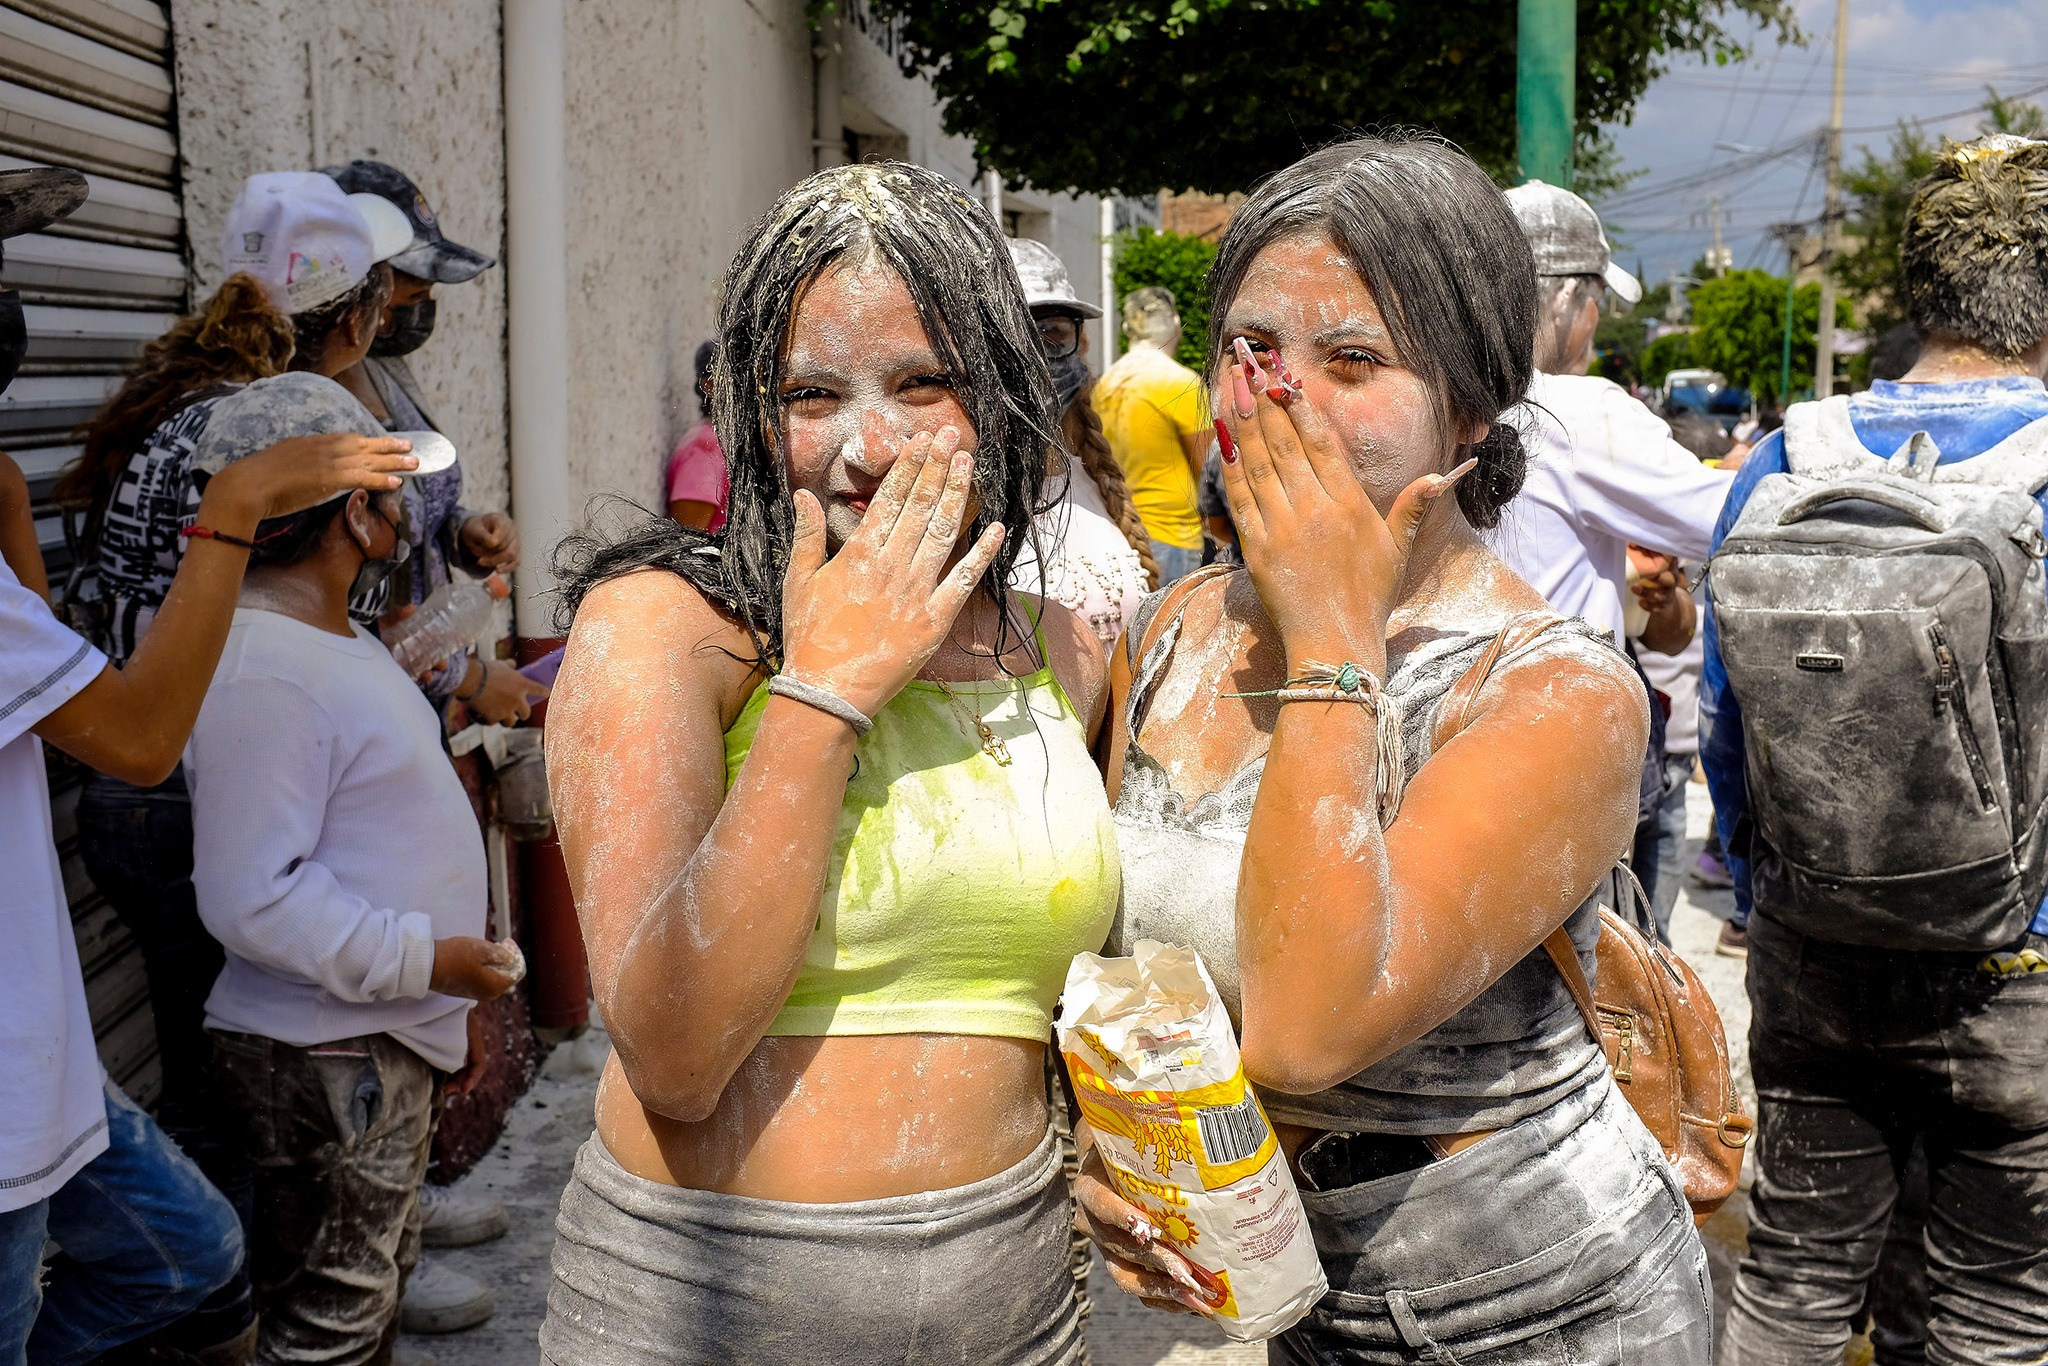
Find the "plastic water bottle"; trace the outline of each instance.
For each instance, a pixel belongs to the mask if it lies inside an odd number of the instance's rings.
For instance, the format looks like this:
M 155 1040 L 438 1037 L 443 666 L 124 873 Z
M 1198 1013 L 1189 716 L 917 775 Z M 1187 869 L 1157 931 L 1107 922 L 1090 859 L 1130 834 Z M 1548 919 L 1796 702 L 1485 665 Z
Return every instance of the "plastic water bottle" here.
M 408 676 L 416 678 L 453 654 L 470 648 L 490 625 L 494 603 L 510 596 L 509 584 L 495 572 L 483 580 L 453 579 L 434 591 L 415 613 L 398 623 L 390 647 L 395 660 Z

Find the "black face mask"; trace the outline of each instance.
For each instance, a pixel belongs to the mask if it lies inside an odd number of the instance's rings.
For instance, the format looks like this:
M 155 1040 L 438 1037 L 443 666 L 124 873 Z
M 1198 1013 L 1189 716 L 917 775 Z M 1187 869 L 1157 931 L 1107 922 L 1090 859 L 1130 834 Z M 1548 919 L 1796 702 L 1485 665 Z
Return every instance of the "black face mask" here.
M 1058 401 L 1058 411 L 1063 414 L 1087 381 L 1089 372 L 1078 350 L 1075 354 L 1049 362 Z
M 352 600 L 360 601 L 382 584 L 410 558 L 412 548 L 407 530 L 410 510 L 402 505 L 400 517 L 396 520 L 386 517 L 373 500 L 369 506 L 370 513 L 392 527 L 394 534 L 394 547 L 388 557 L 374 559 L 358 547 L 365 559 L 351 585 L 350 596 Z
M 410 354 L 420 348 L 431 336 L 436 322 L 436 300 L 430 297 L 417 303 L 390 309 L 391 329 L 374 340 L 369 350 L 371 357 L 394 358 Z
M 27 347 L 27 333 L 21 297 L 18 291 L 0 291 L 0 391 L 4 391 L 12 381 L 24 359 Z

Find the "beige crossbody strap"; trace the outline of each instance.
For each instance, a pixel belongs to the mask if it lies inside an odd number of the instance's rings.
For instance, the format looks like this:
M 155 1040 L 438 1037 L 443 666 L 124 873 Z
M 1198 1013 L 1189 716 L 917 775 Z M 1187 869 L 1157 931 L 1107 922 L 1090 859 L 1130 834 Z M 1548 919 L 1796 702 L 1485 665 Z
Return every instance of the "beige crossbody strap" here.
M 1595 1011 L 1591 989 L 1578 957 L 1575 944 L 1566 928 L 1561 926 L 1543 941 L 1542 946 L 1555 965 L 1596 1043 L 1601 1039 L 1599 1020 Z
M 1466 726 L 1472 705 L 1500 658 L 1521 648 L 1565 618 L 1553 612 L 1539 610 L 1514 617 L 1507 622 L 1470 669 L 1452 686 L 1438 715 L 1432 738 L 1432 752 L 1439 750 Z
M 1236 566 L 1213 562 L 1195 570 L 1160 592 L 1156 606 L 1144 620 L 1137 635 L 1131 637 L 1127 652 L 1128 662 L 1134 673 L 1142 663 L 1146 653 L 1164 628 L 1179 616 L 1197 589 L 1209 581 L 1229 575 Z

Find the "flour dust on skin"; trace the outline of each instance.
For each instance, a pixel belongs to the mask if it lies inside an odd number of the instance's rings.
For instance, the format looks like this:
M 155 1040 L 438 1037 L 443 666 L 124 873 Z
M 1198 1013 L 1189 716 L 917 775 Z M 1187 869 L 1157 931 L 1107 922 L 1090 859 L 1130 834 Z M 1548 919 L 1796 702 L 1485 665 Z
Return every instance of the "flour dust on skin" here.
M 915 299 L 880 244 L 892 234 L 948 245 L 940 266 L 983 294 L 1000 239 L 961 233 L 958 215 L 982 212 L 967 198 L 907 195 L 908 168 L 856 167 L 811 180 L 777 204 L 732 265 L 718 379 L 721 433 L 759 467 L 736 472 L 735 489 L 771 470 L 777 498 L 803 487 L 818 495 L 834 550 L 857 532 L 866 501 L 912 437 L 954 426 L 991 516 L 1016 513 L 1003 441 L 1042 453 L 1048 436 L 1019 402 L 974 406 L 955 369 L 977 373 L 974 346 L 942 357 L 919 322 Z M 720 748 L 674 718 L 703 715 L 706 678 L 716 679 L 721 725 L 729 728 L 760 676 L 729 657 L 758 645 L 692 587 L 651 572 L 601 586 L 612 607 L 578 617 L 557 695 L 548 754 L 559 814 L 577 830 L 577 897 L 587 925 L 607 917 L 613 926 L 591 936 L 593 981 L 616 999 L 632 962 L 734 961 L 744 975 L 764 932 L 712 890 L 736 878 L 761 886 L 794 882 L 787 818 L 815 802 L 814 784 L 795 776 L 764 780 L 750 761 L 728 792 Z M 626 1169 L 655 1180 L 768 1198 L 830 1201 L 960 1184 L 990 1174 L 1031 1150 L 1045 1130 L 1041 1048 L 1025 1040 L 942 1035 L 759 1037 L 768 1016 L 722 1019 L 688 1046 L 724 1056 L 745 1050 L 702 1119 L 669 1118 L 646 1105 L 630 1083 L 651 1052 L 675 1050 L 659 1036 L 659 1016 L 688 1009 L 702 982 L 639 972 L 637 1013 L 643 1037 L 630 1041 L 620 1026 L 599 1093 L 599 1131 Z M 1022 302 L 995 321 L 996 350 L 1042 364 Z M 1008 668 L 995 606 L 976 594 L 961 626 L 970 641 L 992 633 L 997 661 Z M 805 252 L 820 265 L 786 290 L 766 288 Z M 787 999 L 789 981 L 763 982 L 761 998 Z M 661 590 L 625 586 L 636 579 L 665 579 Z M 1041 483 L 1044 459 L 1034 456 L 1029 483 Z M 1027 375 L 1022 388 L 1051 387 L 1043 375 Z
M 1253 261 L 1230 308 L 1226 330 L 1279 348 L 1313 404 L 1340 442 L 1366 493 L 1383 514 L 1418 476 L 1448 468 L 1485 429 L 1462 430 L 1454 444 L 1441 435 L 1447 417 L 1422 383 L 1391 384 L 1366 397 L 1325 379 L 1326 367 L 1345 352 L 1364 352 L 1392 376 L 1405 375 L 1377 306 L 1344 253 L 1319 232 L 1282 238 Z M 1192 795 L 1217 789 L 1269 743 L 1278 708 L 1269 702 L 1221 700 L 1221 692 L 1273 686 L 1280 653 L 1263 609 L 1242 582 L 1187 609 L 1185 629 L 1168 672 L 1157 684 L 1145 724 L 1146 748 L 1166 763 L 1178 789 Z M 1459 642 L 1490 635 L 1512 611 L 1501 604 L 1532 595 L 1466 532 L 1464 545 L 1433 544 L 1427 522 L 1386 630 L 1388 690 L 1440 696 L 1473 662 Z M 1535 731 L 1560 707 L 1589 727 L 1595 746 L 1626 748 L 1642 722 L 1632 679 L 1613 651 L 1568 634 L 1504 661 L 1482 694 L 1481 707 L 1515 686 L 1516 676 L 1543 663 L 1542 708 L 1516 713 Z M 1343 862 L 1377 864 L 1389 897 L 1386 913 L 1356 927 L 1365 940 L 1388 941 L 1402 899 L 1371 804 L 1335 793 L 1314 801 L 1306 811 L 1305 847 L 1334 851 Z M 1481 933 L 1451 971 L 1433 983 L 1403 983 L 1384 971 L 1372 990 L 1422 993 L 1418 1015 L 1444 1019 L 1519 960 L 1494 954 Z M 1521 875 L 1531 901 L 1558 905 L 1560 916 L 1592 890 L 1585 845 L 1570 837 L 1524 855 Z M 1605 774 L 1593 768 L 1575 775 L 1563 801 L 1587 809 L 1613 804 Z M 1469 886 L 1443 923 L 1478 926 L 1489 917 L 1479 890 Z M 1346 758 L 1346 794 L 1369 791 L 1373 758 L 1368 744 Z M 1410 774 L 1430 753 L 1428 735 L 1408 736 Z M 1342 275 L 1335 288 L 1312 292 L 1301 282 L 1315 275 Z M 1435 938 L 1436 925 L 1409 927 L 1419 943 Z M 1214 399 L 1219 412 L 1229 400 L 1219 386 Z M 1446 504 L 1433 518 L 1457 516 Z

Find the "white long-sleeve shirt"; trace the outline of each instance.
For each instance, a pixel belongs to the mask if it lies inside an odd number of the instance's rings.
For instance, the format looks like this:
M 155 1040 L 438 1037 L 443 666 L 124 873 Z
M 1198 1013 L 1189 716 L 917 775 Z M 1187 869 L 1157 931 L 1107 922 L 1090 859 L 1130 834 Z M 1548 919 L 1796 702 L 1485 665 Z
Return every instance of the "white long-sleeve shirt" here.
M 428 992 L 436 938 L 485 933 L 488 891 L 482 836 L 467 797 L 440 746 L 437 715 L 382 645 L 359 627 L 343 638 L 278 613 L 241 608 L 185 755 L 194 826 L 194 881 L 201 919 L 226 949 L 226 964 L 207 1002 L 207 1027 L 258 1034 L 303 1047 L 371 1033 L 388 1032 L 437 1067 L 453 1071 L 465 1059 L 467 1001 Z
M 1520 414 L 1529 461 L 1526 483 L 1487 538 L 1496 552 L 1563 614 L 1582 617 L 1622 639 L 1630 542 L 1679 557 L 1695 568 L 1707 558 L 1713 528 L 1733 475 L 1707 467 L 1673 439 L 1666 423 L 1618 385 L 1598 377 L 1537 374 Z

